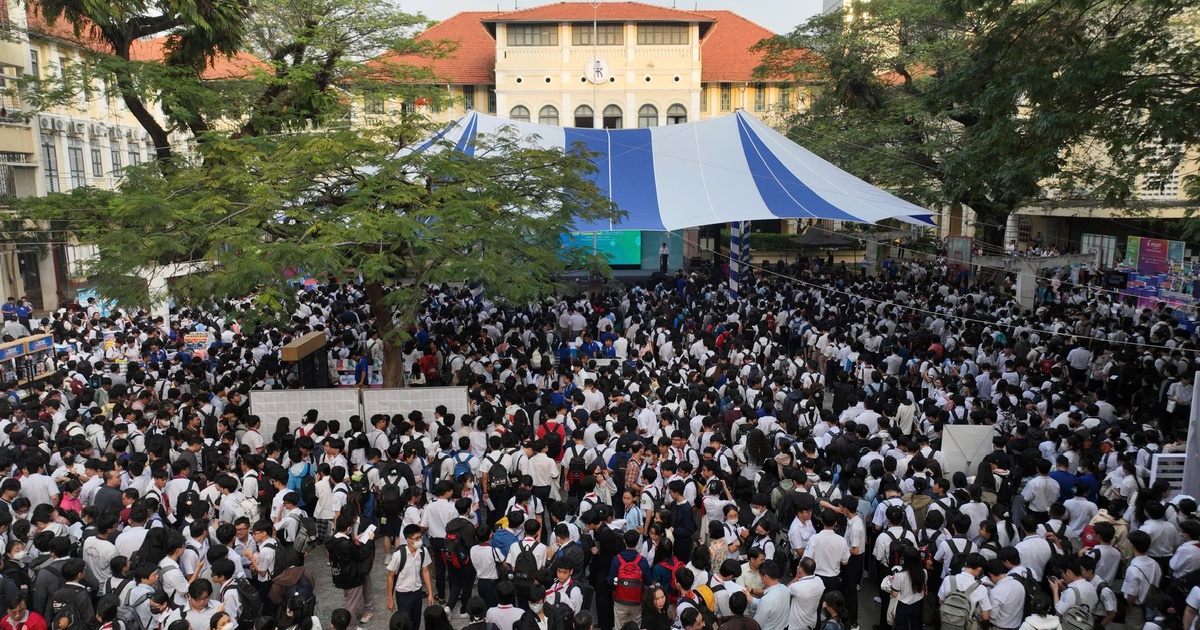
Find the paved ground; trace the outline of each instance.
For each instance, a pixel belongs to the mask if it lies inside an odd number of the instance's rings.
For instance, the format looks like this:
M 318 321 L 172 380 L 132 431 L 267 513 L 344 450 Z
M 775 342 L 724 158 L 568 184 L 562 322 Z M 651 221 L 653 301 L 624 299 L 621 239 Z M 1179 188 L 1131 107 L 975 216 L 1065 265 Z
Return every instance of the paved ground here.
M 332 586 L 325 548 L 320 546 L 310 552 L 305 563 L 316 579 L 317 585 L 317 616 L 327 624 L 333 610 L 342 606 L 343 598 L 342 591 Z M 375 600 L 375 614 L 370 623 L 366 625 L 366 630 L 387 630 L 391 614 L 386 608 L 385 594 L 387 573 L 386 568 L 387 558 L 379 547 L 376 556 L 375 568 L 372 572 Z M 871 630 L 878 618 L 878 607 L 873 600 L 877 593 L 877 588 L 871 586 L 867 577 L 867 585 L 860 592 L 860 625 L 863 630 Z M 451 615 L 451 620 L 455 628 L 461 629 L 467 624 L 465 620 L 460 620 Z M 321 630 L 328 629 L 327 625 Z

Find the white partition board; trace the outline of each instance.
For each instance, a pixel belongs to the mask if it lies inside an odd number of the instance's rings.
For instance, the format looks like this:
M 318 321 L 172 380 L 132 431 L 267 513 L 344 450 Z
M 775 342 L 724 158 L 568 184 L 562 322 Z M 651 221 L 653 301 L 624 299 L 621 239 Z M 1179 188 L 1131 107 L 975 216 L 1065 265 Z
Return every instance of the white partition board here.
M 347 422 L 351 416 L 361 415 L 358 389 L 314 389 L 312 390 L 283 390 L 251 391 L 250 396 L 250 413 L 259 417 L 267 434 L 274 432 L 279 417 L 288 417 L 293 430 L 299 426 L 299 420 L 309 409 L 316 409 L 319 413 L 318 419 L 331 420 L 338 420 L 342 426 L 348 426 Z
M 947 425 L 944 429 L 941 449 L 945 459 L 944 475 L 948 478 L 955 472 L 963 472 L 968 476 L 974 476 L 978 465 L 992 450 L 991 440 L 994 435 L 993 426 Z
M 398 389 L 367 389 L 362 391 L 364 419 L 368 419 L 376 414 L 386 414 L 390 416 L 400 414 L 406 417 L 412 410 L 420 410 L 427 421 L 431 420 L 436 407 L 444 405 L 448 413 L 454 414 L 457 419 L 469 414 L 469 401 L 466 387 L 453 386 L 451 387 L 417 387 Z

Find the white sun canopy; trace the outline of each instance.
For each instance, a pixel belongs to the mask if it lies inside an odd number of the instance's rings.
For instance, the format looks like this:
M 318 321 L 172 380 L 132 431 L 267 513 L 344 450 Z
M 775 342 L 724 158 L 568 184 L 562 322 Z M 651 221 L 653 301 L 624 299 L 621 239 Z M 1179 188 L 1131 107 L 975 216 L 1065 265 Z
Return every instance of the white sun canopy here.
M 422 150 L 437 142 L 446 142 L 468 155 L 474 154 L 479 136 L 513 132 L 526 144 L 543 148 L 570 148 L 579 143 L 597 155 L 595 182 L 627 217 L 614 224 L 576 224 L 576 230 L 674 230 L 712 224 L 765 219 L 829 219 L 871 223 L 891 218 L 923 225 L 931 224 L 931 212 L 871 185 L 825 161 L 743 111 L 699 122 L 653 128 L 607 130 L 559 127 L 512 121 L 474 112 L 459 119 L 428 142 Z

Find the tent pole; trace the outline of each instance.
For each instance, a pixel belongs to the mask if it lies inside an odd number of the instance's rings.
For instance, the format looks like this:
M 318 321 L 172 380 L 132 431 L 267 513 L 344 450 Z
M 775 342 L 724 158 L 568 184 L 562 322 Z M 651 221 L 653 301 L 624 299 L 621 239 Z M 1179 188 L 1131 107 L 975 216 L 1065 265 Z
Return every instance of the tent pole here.
M 741 221 L 730 223 L 731 236 L 729 262 L 729 278 L 730 296 L 735 301 L 740 300 L 741 285 L 750 261 L 750 253 L 749 238 L 751 221 Z

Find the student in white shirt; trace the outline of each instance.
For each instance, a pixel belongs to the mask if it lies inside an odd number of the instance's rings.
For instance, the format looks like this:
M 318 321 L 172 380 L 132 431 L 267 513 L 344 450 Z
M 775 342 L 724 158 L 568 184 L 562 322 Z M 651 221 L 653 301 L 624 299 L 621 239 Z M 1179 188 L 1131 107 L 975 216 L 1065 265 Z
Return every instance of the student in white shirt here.
M 433 561 L 431 552 L 424 548 L 422 542 L 422 531 L 420 525 L 406 525 L 402 532 L 407 544 L 394 552 L 387 565 L 388 574 L 387 585 L 387 610 L 405 612 L 408 616 L 412 628 L 419 627 L 421 616 L 421 591 L 425 590 L 428 607 L 435 604 L 433 584 L 430 567 Z
M 476 572 L 476 585 L 479 596 L 483 599 L 489 609 L 499 604 L 496 592 L 505 557 L 497 548 L 493 547 L 488 539 L 489 531 L 486 525 L 482 525 L 476 528 L 476 539 L 479 543 L 472 546 L 470 552 L 471 564 Z
M 514 606 L 516 593 L 514 584 L 510 581 L 503 581 L 498 584 L 496 590 L 498 604 L 487 611 L 486 618 L 487 622 L 496 626 L 497 630 L 513 630 L 513 626 L 524 614 L 524 610 Z

